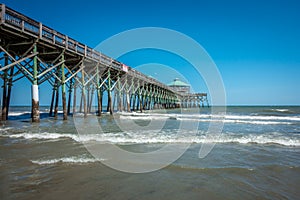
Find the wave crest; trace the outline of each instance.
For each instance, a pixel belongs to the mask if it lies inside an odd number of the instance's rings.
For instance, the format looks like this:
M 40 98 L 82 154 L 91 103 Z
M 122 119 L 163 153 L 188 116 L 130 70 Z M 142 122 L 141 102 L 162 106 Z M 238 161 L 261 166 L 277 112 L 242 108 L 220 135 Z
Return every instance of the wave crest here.
M 162 144 L 177 143 L 233 143 L 248 144 L 252 143 L 257 144 L 276 144 L 286 146 L 300 146 L 300 140 L 298 136 L 294 135 L 286 136 L 279 133 L 269 133 L 265 135 L 259 134 L 247 134 L 225 133 L 218 137 L 212 138 L 205 135 L 205 133 L 196 133 L 198 134 L 187 132 L 182 132 L 179 134 L 170 133 L 170 131 L 162 131 L 158 132 L 154 131 L 146 131 L 144 132 L 132 132 L 124 133 L 126 132 L 112 133 L 95 134 L 83 135 L 72 134 L 50 133 L 25 133 L 9 135 L 1 135 L 3 136 L 13 138 L 24 138 L 30 140 L 44 140 L 63 139 L 68 138 L 80 143 L 91 142 L 95 141 L 103 143 L 124 144 L 154 144 L 158 143 Z

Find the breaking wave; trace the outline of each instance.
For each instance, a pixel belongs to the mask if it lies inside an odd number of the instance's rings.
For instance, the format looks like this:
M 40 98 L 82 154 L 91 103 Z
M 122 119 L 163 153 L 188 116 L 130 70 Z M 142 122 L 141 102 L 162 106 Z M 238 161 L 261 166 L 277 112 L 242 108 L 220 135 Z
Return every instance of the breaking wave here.
M 101 159 L 92 158 L 80 157 L 73 156 L 71 157 L 67 157 L 51 159 L 39 160 L 30 160 L 32 163 L 42 165 L 47 165 L 59 163 L 79 164 L 91 163 L 95 162 L 102 161 Z
M 124 133 L 126 132 L 112 133 L 93 134 L 85 135 L 69 134 L 53 133 L 29 133 L 13 134 L 9 135 L 7 134 L 2 136 L 13 138 L 22 138 L 30 140 L 42 140 L 65 139 L 71 139 L 77 142 L 83 143 L 88 142 L 92 142 L 94 141 L 103 143 L 124 144 L 152 144 L 159 143 L 163 144 L 176 143 L 233 143 L 248 144 L 252 143 L 257 144 L 275 144 L 287 146 L 300 146 L 300 139 L 298 135 L 289 135 L 289 136 L 278 133 L 258 134 L 247 134 L 225 133 L 218 137 L 210 137 L 202 133 L 181 132 L 180 134 L 173 134 L 168 131 L 153 132 L 149 131 L 132 132 Z
M 300 124 L 300 116 L 269 116 L 235 115 L 221 115 L 199 114 L 193 114 L 189 115 L 185 114 L 161 114 L 153 113 L 149 114 L 141 113 L 121 113 L 120 119 L 125 120 L 166 120 L 168 119 L 186 121 L 211 122 L 237 123 L 250 124 L 264 125 L 281 124 L 291 124 L 299 122 Z

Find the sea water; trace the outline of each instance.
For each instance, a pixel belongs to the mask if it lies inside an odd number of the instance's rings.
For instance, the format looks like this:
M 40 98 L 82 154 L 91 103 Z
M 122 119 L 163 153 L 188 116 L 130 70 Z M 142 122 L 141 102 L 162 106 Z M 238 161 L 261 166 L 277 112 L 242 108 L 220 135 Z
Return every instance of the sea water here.
M 0 199 L 7 199 L 72 199 L 220 199 L 298 199 L 300 195 L 298 188 L 300 181 L 300 107 L 243 106 L 227 107 L 226 115 L 213 114 L 211 108 L 191 109 L 160 110 L 148 111 L 144 113 L 135 112 L 129 113 L 116 113 L 113 117 L 105 113 L 99 118 L 89 114 L 88 118 L 96 118 L 102 131 L 90 129 L 86 134 L 78 134 L 72 116 L 67 121 L 63 121 L 61 116 L 56 120 L 48 117 L 48 107 L 41 107 L 41 123 L 33 125 L 30 121 L 30 107 L 12 107 L 9 116 L 9 121 L 3 122 L 0 131 Z M 106 166 L 101 162 L 112 158 L 106 157 L 94 157 L 85 146 L 85 142 L 96 142 L 113 144 L 128 152 L 145 153 L 157 150 L 168 144 L 191 144 L 181 157 L 162 169 L 147 173 L 135 174 L 122 172 Z M 221 133 L 210 138 L 207 132 L 211 122 L 222 122 L 224 126 Z M 215 144 L 214 148 L 203 158 L 199 158 L 199 150 L 204 143 Z M 181 127 L 182 123 L 197 123 L 195 130 L 187 130 Z

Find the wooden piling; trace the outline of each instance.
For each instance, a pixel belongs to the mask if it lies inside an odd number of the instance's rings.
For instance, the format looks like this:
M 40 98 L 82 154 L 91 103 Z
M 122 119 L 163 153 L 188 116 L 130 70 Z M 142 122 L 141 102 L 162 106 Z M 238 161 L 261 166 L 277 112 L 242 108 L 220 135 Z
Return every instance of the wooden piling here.
M 76 112 L 76 108 L 77 106 L 76 103 L 77 105 L 76 98 L 77 92 L 76 87 L 77 89 L 77 85 L 78 84 L 74 83 L 74 87 L 73 100 L 73 116 Z
M 55 100 L 54 115 L 54 119 L 57 119 L 58 115 L 58 111 L 59 99 L 59 88 L 57 85 L 55 88 Z
M 135 111 L 136 98 L 136 94 L 134 93 L 133 93 L 131 98 L 132 106 L 131 106 L 133 111 Z
M 102 93 L 101 88 L 97 88 L 97 98 L 98 102 L 97 100 L 98 104 L 98 111 L 97 115 L 100 116 L 101 116 L 102 112 Z
M 1 119 L 2 121 L 6 121 L 7 117 L 6 119 L 7 107 L 7 75 L 8 69 L 6 69 L 4 70 L 3 79 L 3 86 L 2 103 L 2 108 Z M 8 55 L 5 54 L 4 56 L 5 62 L 4 60 L 4 65 L 7 66 L 8 64 Z
M 112 115 L 113 114 L 112 109 L 112 104 L 111 91 L 110 90 L 106 91 L 108 92 L 108 99 L 107 108 L 107 112 L 108 112 Z
M 90 97 L 90 87 L 88 84 L 87 91 L 87 113 L 89 113 Z
M 70 115 L 71 109 L 71 102 L 72 94 L 73 82 L 71 78 L 69 89 L 68 93 L 69 92 L 68 100 L 67 109 L 67 115 Z
M 127 112 L 131 112 L 130 103 L 130 95 L 128 91 L 126 94 L 126 96 L 127 108 Z
M 91 91 L 90 102 L 89 103 L 88 112 L 91 113 L 92 104 L 93 102 L 94 92 L 94 88 L 92 85 Z
M 143 103 L 142 96 L 143 95 L 139 94 L 139 108 L 140 112 L 143 112 Z
M 83 84 L 82 91 L 82 97 L 83 105 L 84 117 L 88 116 L 87 115 L 87 105 L 86 92 L 85 81 L 85 77 L 84 73 L 85 73 L 83 69 L 81 73 L 82 75 L 82 86 Z
M 7 91 L 7 70 L 4 71 L 3 85 L 3 89 L 2 104 L 2 114 L 1 112 L 2 116 L 1 117 L 2 121 L 6 121 L 7 104 L 7 95 L 6 97 Z
M 82 113 L 83 101 L 83 94 L 81 93 L 83 93 L 81 90 L 80 104 L 79 108 L 79 112 Z M 82 90 L 83 90 L 83 89 L 82 88 Z
M 82 92 L 83 107 L 84 117 L 88 116 L 87 115 L 87 103 L 85 87 L 83 87 Z
M 52 94 L 52 95 L 50 107 L 49 116 L 52 116 L 53 112 L 53 107 L 55 95 L 55 90 L 53 87 Z
M 14 66 L 12 66 L 10 70 L 10 73 L 8 83 L 8 88 L 6 100 L 7 107 L 6 112 L 6 119 L 8 119 L 8 115 L 10 106 L 11 93 L 12 87 L 13 83 L 12 85 L 13 80 L 14 70 Z
M 64 60 L 65 62 L 64 55 L 63 53 L 61 57 L 61 62 L 64 62 L 61 65 L 61 81 L 62 97 L 63 113 L 63 120 L 67 120 L 68 117 L 66 116 L 68 115 L 67 112 L 66 97 L 66 93 L 65 76 L 65 67 Z
M 101 86 L 102 88 L 100 81 L 99 66 L 98 64 L 96 67 L 96 74 L 97 72 L 96 76 L 97 88 L 96 86 L 97 94 L 97 102 L 98 106 L 96 107 L 98 107 L 97 116 L 101 116 L 102 112 L 102 91 Z
M 122 93 L 118 92 L 118 111 L 121 112 L 122 110 L 122 99 L 121 94 Z
M 39 104 L 39 96 L 38 79 L 38 64 L 37 55 L 35 55 L 33 59 L 33 77 L 32 94 L 32 122 L 38 122 L 40 121 Z M 34 44 L 33 53 L 37 53 L 37 46 L 38 45 Z
M 113 104 L 112 102 L 112 110 L 114 111 L 115 110 L 115 106 L 116 100 L 117 99 L 116 96 L 116 92 L 114 92 L 114 95 L 112 96 L 114 96 L 112 100 Z
M 112 105 L 113 101 L 112 103 L 111 90 L 111 83 L 110 70 L 108 70 L 108 76 L 107 74 L 108 78 L 108 85 L 107 89 L 108 95 L 108 101 L 107 105 L 108 107 L 107 112 L 109 112 L 111 116 L 112 114 L 113 116 L 113 110 Z

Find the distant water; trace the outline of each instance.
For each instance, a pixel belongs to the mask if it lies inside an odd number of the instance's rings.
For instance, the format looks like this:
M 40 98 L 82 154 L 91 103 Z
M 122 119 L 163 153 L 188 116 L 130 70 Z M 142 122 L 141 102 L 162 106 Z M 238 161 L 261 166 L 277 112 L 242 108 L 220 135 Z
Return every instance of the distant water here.
M 178 110 L 169 110 L 165 112 L 159 110 L 143 113 L 120 113 L 116 114 L 117 121 L 106 113 L 98 120 L 104 132 L 78 136 L 71 116 L 68 121 L 62 121 L 62 116 L 57 120 L 48 117 L 47 107 L 41 107 L 41 124 L 30 124 L 30 107 L 12 107 L 9 116 L 10 120 L 1 125 L 0 132 L 0 199 L 117 199 L 299 199 L 300 193 L 298 188 L 300 184 L 300 107 L 267 107 L 227 107 L 227 113 L 225 117 L 211 115 L 211 108 L 201 108 L 200 112 L 195 109 L 185 109 L 183 113 Z M 113 170 L 104 165 L 87 151 L 82 143 L 86 141 L 96 141 L 113 143 L 128 151 L 137 152 L 146 152 L 159 148 L 165 144 L 184 143 L 191 143 L 190 148 L 176 161 L 167 167 L 154 172 L 143 174 L 129 174 Z M 146 126 L 151 122 L 167 121 L 161 129 L 128 129 L 124 132 L 117 125 L 118 119 L 124 123 L 133 121 L 140 126 Z M 209 123 L 217 120 L 223 120 L 224 124 L 223 133 L 218 137 L 208 140 L 206 134 Z M 176 134 L 179 128 L 179 124 L 187 121 L 200 123 L 196 134 L 191 135 L 189 131 L 180 130 L 180 135 Z M 216 144 L 213 150 L 203 159 L 198 159 L 198 152 L 203 142 L 212 142 Z

